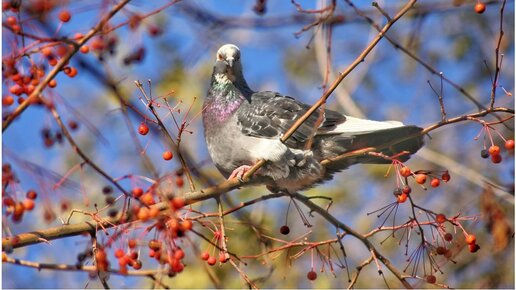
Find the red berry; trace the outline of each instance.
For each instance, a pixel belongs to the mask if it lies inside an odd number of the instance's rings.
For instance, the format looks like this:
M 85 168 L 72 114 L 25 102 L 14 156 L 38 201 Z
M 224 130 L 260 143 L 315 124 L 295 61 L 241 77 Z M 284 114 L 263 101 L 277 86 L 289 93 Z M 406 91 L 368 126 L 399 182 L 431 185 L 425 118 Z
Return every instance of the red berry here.
M 404 193 L 401 194 L 397 196 L 397 201 L 398 203 L 402 203 L 406 202 L 407 198 L 408 200 L 408 195 Z
M 316 280 L 317 278 L 317 274 L 316 272 L 312 270 L 313 271 L 308 272 L 307 274 L 307 278 L 312 281 Z
M 436 277 L 433 275 L 428 275 L 426 278 L 427 283 L 433 284 L 436 283 Z
M 132 265 L 132 267 L 136 270 L 138 270 L 142 268 L 142 262 L 140 260 L 136 260 Z
M 137 246 L 137 241 L 134 239 L 130 239 L 128 242 L 128 244 L 129 248 L 133 249 L 134 248 Z
M 405 185 L 402 189 L 402 193 L 407 194 L 407 195 L 411 193 L 411 187 L 407 185 Z
M 71 119 L 68 123 L 68 127 L 69 126 L 71 130 L 77 130 L 79 125 L 78 124 L 76 121 L 72 120 Z
M 201 259 L 206 261 L 207 260 L 211 257 L 210 256 L 208 252 L 203 252 L 201 255 Z
M 484 3 L 480 2 L 478 2 L 474 7 L 476 13 L 480 14 L 484 13 L 486 9 L 486 5 Z
M 443 173 L 441 177 L 441 178 L 444 182 L 448 182 L 451 178 L 451 177 L 448 171 L 447 171 Z
M 180 176 L 176 177 L 176 186 L 180 188 L 183 187 L 184 183 L 184 179 Z
M 185 254 L 183 250 L 181 249 L 177 249 L 174 253 L 174 258 L 180 260 L 184 258 Z
M 121 249 L 117 249 L 114 254 L 116 258 L 120 258 L 119 259 L 123 257 L 124 255 L 124 251 Z
M 220 252 L 219 255 L 219 262 L 224 263 L 225 263 L 230 259 L 226 257 L 226 256 L 227 255 L 222 252 Z
M 409 168 L 405 166 L 401 168 L 399 172 L 400 172 L 401 176 L 406 177 L 410 176 L 411 175 L 411 171 L 410 168 Z
M 2 98 L 2 105 L 5 106 L 9 106 L 13 104 L 14 102 L 14 98 L 12 96 L 8 95 Z
M 6 23 L 10 26 L 12 26 L 16 24 L 17 23 L 17 19 L 14 16 L 10 16 L 6 18 Z
M 143 122 L 139 125 L 138 130 L 139 134 L 143 135 L 147 135 L 149 131 L 149 127 Z
M 424 174 L 417 174 L 415 178 L 415 181 L 419 184 L 424 184 L 426 181 L 426 175 Z
M 450 241 L 454 240 L 453 239 L 453 235 L 451 233 L 447 233 L 444 235 L 444 239 L 449 242 Z
M 510 151 L 510 150 L 514 150 L 515 145 L 515 141 L 511 139 L 508 139 L 505 143 L 505 148 Z
M 476 236 L 472 234 L 470 234 L 466 236 L 465 240 L 467 244 L 471 245 L 476 243 Z
M 173 157 L 173 153 L 170 151 L 164 151 L 162 155 L 163 159 L 167 161 L 172 159 Z
M 443 214 L 437 214 L 435 218 L 436 222 L 440 223 L 441 224 L 445 222 L 446 222 L 446 216 Z
M 58 17 L 62 22 L 66 22 L 70 21 L 71 17 L 71 15 L 69 11 L 68 10 L 64 10 L 59 13 Z
M 161 242 L 155 239 L 151 239 L 153 240 L 150 240 L 148 245 L 150 249 L 154 250 L 155 251 L 159 251 L 161 247 Z
M 176 210 L 179 209 L 183 208 L 185 204 L 185 199 L 181 197 L 174 197 L 172 200 L 172 205 Z
M 448 250 L 444 247 L 440 246 L 436 248 L 436 253 L 439 255 L 444 255 L 447 251 Z
M 139 187 L 136 187 L 132 189 L 132 193 L 134 198 L 138 198 L 142 196 L 143 194 L 143 189 Z
M 481 247 L 477 244 L 469 244 L 468 247 L 470 252 L 472 253 L 476 253 L 480 248 Z
M 496 145 L 492 145 L 492 146 L 488 148 L 490 149 L 488 151 L 491 156 L 498 155 L 500 154 L 500 147 Z
M 432 182 L 430 183 L 433 188 L 434 186 L 434 188 L 439 186 L 440 184 L 440 180 L 438 178 L 434 178 L 430 181 Z
M 286 225 L 282 226 L 280 229 L 280 233 L 284 235 L 288 235 L 290 232 L 290 230 L 288 226 Z
M 215 265 L 217 260 L 216 259 L 215 257 L 211 256 L 207 259 L 207 263 L 211 266 Z
M 502 161 L 502 157 L 499 153 L 498 155 L 492 155 L 491 157 L 491 161 L 495 164 L 501 163 Z

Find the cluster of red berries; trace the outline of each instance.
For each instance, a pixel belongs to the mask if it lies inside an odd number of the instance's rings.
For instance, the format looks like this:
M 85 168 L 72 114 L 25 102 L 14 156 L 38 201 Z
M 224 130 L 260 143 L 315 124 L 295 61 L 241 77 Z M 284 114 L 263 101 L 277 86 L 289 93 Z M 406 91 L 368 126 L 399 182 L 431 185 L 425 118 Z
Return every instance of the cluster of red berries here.
M 501 151 L 500 147 L 496 145 L 491 145 L 487 150 L 485 149 L 481 150 L 481 154 L 480 152 L 481 157 L 485 159 L 491 157 L 491 161 L 495 164 L 501 163 L 502 161 Z M 515 141 L 511 139 L 507 139 L 509 140 L 506 140 L 504 146 L 507 151 L 512 152 L 514 149 L 515 145 Z
M 136 270 L 138 270 L 142 268 L 142 263 L 140 259 L 139 261 L 139 255 L 137 251 L 133 251 L 136 246 L 136 241 L 134 240 L 130 240 L 128 244 L 129 244 L 130 252 L 128 253 L 125 252 L 121 249 L 116 249 L 114 253 L 115 258 L 117 258 L 120 269 L 119 268 L 120 273 L 125 274 L 127 274 L 128 271 L 127 266 L 129 266 Z
M 213 266 L 217 263 L 217 258 L 209 253 L 210 252 L 206 251 L 202 253 L 201 254 L 201 259 L 207 262 L 208 265 Z M 222 252 L 219 253 L 218 261 L 221 263 L 226 263 L 228 260 L 226 256 L 227 255 Z
M 6 214 L 7 216 L 12 214 L 11 218 L 13 222 L 17 223 L 21 221 L 23 217 L 24 211 L 32 211 L 35 207 L 35 200 L 37 197 L 37 193 L 33 190 L 29 190 L 26 194 L 26 198 L 22 201 L 15 201 L 11 196 L 5 196 L 3 199 L 3 204 L 6 208 Z
M 208 265 L 212 266 L 216 264 L 217 260 L 217 259 L 214 254 L 210 255 L 209 249 L 201 253 L 201 259 L 207 262 Z M 216 230 L 215 232 L 214 230 L 214 235 L 212 240 L 212 244 L 210 244 L 210 248 L 214 249 L 213 244 L 219 243 L 221 246 L 222 244 L 222 235 L 221 231 Z M 225 263 L 229 260 L 229 256 L 227 252 L 221 251 L 219 251 L 218 261 L 221 263 Z

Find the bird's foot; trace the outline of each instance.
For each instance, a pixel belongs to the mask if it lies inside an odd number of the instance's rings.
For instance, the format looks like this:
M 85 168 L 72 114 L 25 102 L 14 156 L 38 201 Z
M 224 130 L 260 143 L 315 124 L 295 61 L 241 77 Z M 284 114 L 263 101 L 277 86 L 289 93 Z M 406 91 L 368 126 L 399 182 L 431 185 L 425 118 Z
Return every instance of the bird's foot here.
M 228 180 L 229 180 L 236 177 L 241 182 L 243 182 L 243 176 L 249 171 L 252 166 L 246 165 L 242 165 L 234 170 L 228 178 Z

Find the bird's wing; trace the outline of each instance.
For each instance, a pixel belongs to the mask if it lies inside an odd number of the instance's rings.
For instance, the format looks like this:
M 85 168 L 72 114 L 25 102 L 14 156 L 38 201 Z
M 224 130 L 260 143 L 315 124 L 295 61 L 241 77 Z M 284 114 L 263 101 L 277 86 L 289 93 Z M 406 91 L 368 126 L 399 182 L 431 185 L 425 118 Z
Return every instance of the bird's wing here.
M 241 107 L 237 113 L 238 124 L 244 134 L 255 137 L 264 138 L 279 138 L 310 108 L 308 105 L 301 103 L 290 97 L 281 95 L 274 92 L 256 92 L 251 97 L 251 102 Z M 285 143 L 289 147 L 299 149 L 303 148 L 305 144 L 314 134 L 314 132 L 327 132 L 332 130 L 339 124 L 343 123 L 346 119 L 346 117 L 336 112 L 329 110 L 325 110 L 321 121 L 321 111 L 317 110 L 303 123 Z

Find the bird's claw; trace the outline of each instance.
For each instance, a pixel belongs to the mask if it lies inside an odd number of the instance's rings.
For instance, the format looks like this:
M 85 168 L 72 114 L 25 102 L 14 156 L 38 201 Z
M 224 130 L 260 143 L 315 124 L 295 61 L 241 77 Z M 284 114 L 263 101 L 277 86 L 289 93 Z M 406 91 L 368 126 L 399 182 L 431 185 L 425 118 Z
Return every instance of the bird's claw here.
M 245 174 L 246 173 L 250 170 L 251 166 L 247 165 L 242 165 L 234 170 L 228 178 L 228 180 L 232 179 L 233 178 L 237 178 L 240 182 L 244 182 L 243 177 Z

